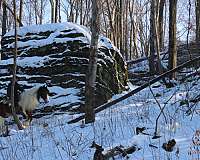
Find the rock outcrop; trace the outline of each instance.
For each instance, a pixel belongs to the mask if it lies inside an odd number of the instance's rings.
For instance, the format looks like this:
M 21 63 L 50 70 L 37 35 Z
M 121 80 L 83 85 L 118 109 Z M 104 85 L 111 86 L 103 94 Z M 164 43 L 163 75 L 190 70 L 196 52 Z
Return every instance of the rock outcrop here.
M 51 97 L 51 102 L 40 109 L 41 111 L 49 113 L 53 111 L 64 111 L 70 109 L 81 109 L 84 103 L 85 76 L 87 72 L 89 52 L 90 52 L 90 40 L 91 38 L 90 33 L 85 27 L 70 23 L 62 23 L 58 24 L 54 24 L 36 25 L 27 27 L 23 27 L 18 30 L 18 43 L 17 74 L 19 82 L 25 89 L 37 85 L 41 85 L 47 83 L 54 96 Z M 108 38 L 100 37 L 99 41 L 98 60 L 98 64 L 96 86 L 96 104 L 99 105 L 106 102 L 112 95 L 122 92 L 127 84 L 127 72 L 126 65 L 120 53 L 112 44 Z M 0 62 L 0 92 L 2 96 L 4 95 L 8 82 L 11 78 L 9 69 L 12 64 L 14 41 L 14 32 L 12 31 L 4 36 L 2 40 L 2 59 Z

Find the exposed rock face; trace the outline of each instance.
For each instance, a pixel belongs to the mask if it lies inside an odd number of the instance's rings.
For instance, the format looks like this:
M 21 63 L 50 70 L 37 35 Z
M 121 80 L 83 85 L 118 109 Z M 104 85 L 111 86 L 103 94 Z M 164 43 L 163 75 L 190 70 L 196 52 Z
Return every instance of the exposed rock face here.
M 60 24 L 53 24 L 25 27 L 20 28 L 18 32 L 18 44 L 17 73 L 19 81 L 24 87 L 30 87 L 35 85 L 39 85 L 47 83 L 50 87 L 51 92 L 55 93 L 52 99 L 54 101 L 42 108 L 48 110 L 63 110 L 68 109 L 73 106 L 78 107 L 84 105 L 84 97 L 85 75 L 87 71 L 90 48 L 90 34 L 88 30 L 81 26 L 70 23 L 62 23 Z M 96 87 L 96 95 L 97 105 L 104 103 L 113 95 L 121 92 L 127 84 L 127 71 L 124 60 L 119 52 L 106 37 L 101 37 L 99 40 L 98 63 Z M 0 92 L 5 93 L 6 86 L 11 77 L 9 72 L 6 70 L 12 62 L 10 58 L 11 58 L 13 54 L 12 52 L 14 44 L 14 32 L 12 31 L 4 36 L 2 40 L 2 61 L 0 61 Z M 72 95 L 76 97 L 73 101 Z

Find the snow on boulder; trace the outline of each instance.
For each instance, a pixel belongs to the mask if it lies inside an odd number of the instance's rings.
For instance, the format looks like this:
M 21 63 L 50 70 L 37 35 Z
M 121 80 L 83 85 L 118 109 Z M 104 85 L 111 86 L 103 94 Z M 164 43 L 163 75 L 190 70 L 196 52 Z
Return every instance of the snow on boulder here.
M 84 105 L 84 97 L 85 75 L 87 71 L 90 48 L 91 35 L 89 30 L 83 26 L 66 22 L 68 23 L 63 23 L 36 25 L 18 28 L 18 42 L 17 73 L 20 84 L 26 88 L 47 83 L 54 94 L 50 103 L 42 108 L 44 111 L 67 110 L 72 107 L 78 109 Z M 106 37 L 101 36 L 99 39 L 98 60 L 98 64 L 96 86 L 96 101 L 97 105 L 104 103 L 113 95 L 119 93 L 124 90 L 127 83 L 127 72 L 126 65 L 120 53 Z M 0 62 L 0 91 L 2 95 L 5 94 L 6 86 L 11 78 L 9 68 L 13 64 L 12 56 L 13 58 L 14 36 L 14 31 L 10 31 L 2 38 L 2 59 Z

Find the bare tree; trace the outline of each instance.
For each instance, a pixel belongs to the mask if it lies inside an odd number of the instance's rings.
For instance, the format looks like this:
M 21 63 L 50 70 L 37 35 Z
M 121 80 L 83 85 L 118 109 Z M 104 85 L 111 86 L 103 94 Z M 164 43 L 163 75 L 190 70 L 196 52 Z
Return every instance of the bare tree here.
M 58 16 L 59 5 L 59 1 L 57 0 L 55 0 L 55 12 L 54 16 L 55 14 L 55 18 L 54 22 L 57 23 L 58 19 L 59 14 Z
M 83 0 L 80 0 L 80 25 L 84 24 L 83 23 Z
M 95 86 L 97 67 L 97 53 L 98 47 L 99 29 L 100 31 L 99 24 L 99 0 L 92 0 L 92 11 L 91 28 L 92 34 L 91 39 L 91 43 L 89 61 L 89 67 L 88 65 L 89 70 L 87 75 L 86 78 L 85 95 L 86 99 L 85 104 L 85 123 L 90 123 L 95 121 L 95 115 L 94 111 L 95 103 Z
M 177 5 L 177 0 L 169 0 L 169 43 L 168 50 L 169 52 L 168 67 L 170 70 L 176 67 L 177 65 L 177 51 L 176 44 L 177 46 L 176 37 L 176 21 Z M 175 72 L 170 75 L 171 80 L 176 78 L 176 74 Z
M 54 23 L 55 21 L 55 0 L 50 0 L 51 12 L 51 23 Z
M 2 5 L 3 13 L 2 26 L 2 36 L 5 35 L 5 34 L 7 30 L 7 11 L 6 4 L 3 0 Z
M 11 14 L 14 18 L 14 12 L 9 5 L 8 5 L 6 0 L 2 0 L 2 4 L 3 2 L 6 8 Z M 19 26 L 23 26 L 23 25 L 19 18 L 16 18 L 18 23 L 19 23 Z M 9 17 L 11 16 L 7 16 L 7 18 Z
M 199 46 L 200 42 L 200 0 L 196 0 L 196 42 Z
M 158 29 L 159 41 L 160 50 L 162 50 L 164 47 L 164 40 L 163 25 L 163 21 L 164 17 L 163 19 L 164 13 L 163 15 L 164 11 L 164 8 L 165 0 L 160 0 L 159 11 L 158 23 L 159 25 Z
M 20 0 L 20 4 L 19 15 L 19 20 L 22 21 L 22 17 L 23 9 L 23 5 L 24 1 L 22 0 Z
M 17 125 L 19 129 L 23 129 L 23 126 L 18 117 L 16 114 L 15 108 L 14 97 L 14 90 L 16 79 L 16 68 L 17 64 L 16 66 L 17 49 L 17 21 L 16 6 L 16 2 L 17 1 L 13 0 L 14 15 L 15 23 L 15 41 L 14 45 L 15 43 L 14 48 L 14 59 L 13 72 L 13 76 L 11 90 L 11 107 L 14 120 Z
M 156 11 L 156 4 L 155 6 L 156 1 L 155 0 L 151 0 L 151 9 L 150 13 L 151 11 L 150 16 L 150 52 L 149 65 L 150 73 L 153 74 L 156 72 L 155 61 L 155 50 L 156 46 L 155 41 L 156 36 L 155 29 L 156 25 L 155 27 Z

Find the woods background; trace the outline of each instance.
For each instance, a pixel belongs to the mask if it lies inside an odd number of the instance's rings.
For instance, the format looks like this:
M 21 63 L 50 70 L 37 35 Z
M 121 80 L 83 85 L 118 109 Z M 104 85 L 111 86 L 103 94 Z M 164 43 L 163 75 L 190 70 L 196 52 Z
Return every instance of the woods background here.
M 195 32 L 196 24 L 195 20 L 199 20 L 198 0 L 169 0 L 126 0 L 102 0 L 99 7 L 100 21 L 100 33 L 103 34 L 112 40 L 112 41 L 121 51 L 126 60 L 134 59 L 145 55 L 149 55 L 156 47 L 152 48 L 150 41 L 154 41 L 156 35 L 158 37 L 160 50 L 165 49 L 169 35 L 168 33 L 169 29 L 169 10 L 173 9 L 168 7 L 170 3 L 177 3 L 177 35 L 178 45 L 182 41 L 186 40 L 188 29 L 189 31 L 190 40 L 195 40 Z M 35 24 L 52 23 L 68 21 L 84 25 L 89 27 L 91 24 L 91 4 L 92 4 L 91 0 L 17 0 L 17 6 L 18 21 L 20 26 L 24 25 L 25 26 Z M 2 29 L 2 35 L 4 35 L 6 31 L 12 30 L 14 25 L 13 6 L 13 0 L 1 0 L 0 16 L 1 20 L 0 25 Z M 156 34 L 153 33 L 155 33 L 154 28 L 156 28 Z M 198 32 L 199 34 L 199 27 L 197 27 Z M 197 38 L 200 36 L 197 33 Z M 195 5 L 197 9 L 195 12 Z M 176 5 L 172 5 L 176 8 Z

